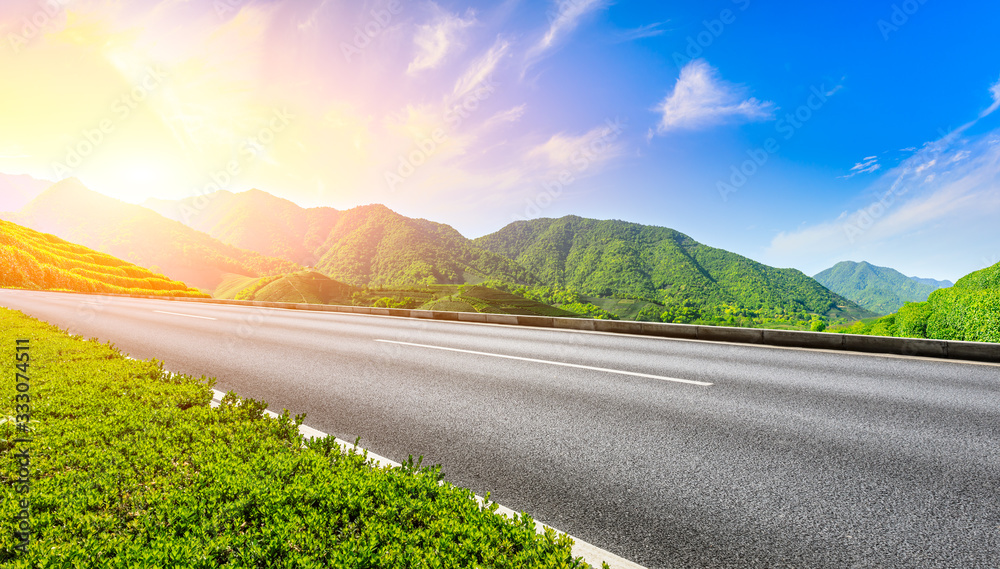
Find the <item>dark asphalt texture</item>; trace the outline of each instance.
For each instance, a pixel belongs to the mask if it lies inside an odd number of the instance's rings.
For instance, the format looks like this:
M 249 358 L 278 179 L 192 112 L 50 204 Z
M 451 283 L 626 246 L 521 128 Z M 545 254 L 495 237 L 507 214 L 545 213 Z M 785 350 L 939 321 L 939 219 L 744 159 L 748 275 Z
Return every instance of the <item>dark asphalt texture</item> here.
M 922 359 L 772 348 L 540 329 L 110 297 L 0 290 L 0 303 L 85 337 L 110 341 L 132 357 L 160 359 L 170 371 L 218 377 L 216 388 L 267 401 L 272 410 L 307 413 L 306 424 L 397 461 L 423 454 L 425 464 L 441 464 L 447 480 L 478 493 L 646 567 L 1000 568 L 1000 367 Z M 378 338 L 712 382 L 708 388 L 603 372 L 377 342 Z M 160 313 L 156 310 L 217 319 L 205 320 Z

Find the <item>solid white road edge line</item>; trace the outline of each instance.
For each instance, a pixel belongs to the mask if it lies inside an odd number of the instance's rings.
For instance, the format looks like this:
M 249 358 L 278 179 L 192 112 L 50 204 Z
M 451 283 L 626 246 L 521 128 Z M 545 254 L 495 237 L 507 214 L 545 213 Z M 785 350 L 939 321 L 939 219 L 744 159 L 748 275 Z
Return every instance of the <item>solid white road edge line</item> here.
M 388 340 L 378 339 L 375 342 L 379 342 L 416 347 L 448 351 L 493 357 L 559 366 L 590 370 L 622 375 L 633 376 L 706 387 L 714 385 L 712 383 L 659 376 L 648 374 L 588 366 L 584 365 L 544 360 L 468 350 Z
M 601 569 L 602 563 L 606 563 L 613 569 L 645 569 L 644 567 L 606 551 L 598 547 L 570 535 L 574 542 L 572 553 L 574 557 L 581 557 L 595 569 Z M 367 457 L 381 468 L 392 467 L 401 467 L 400 463 L 370 452 L 349 442 L 336 438 L 336 443 L 346 450 L 354 448 L 358 452 L 367 452 Z M 327 434 L 307 426 L 301 424 L 299 428 L 301 434 L 307 438 L 325 438 Z M 520 514 L 497 503 L 497 513 L 504 515 L 512 519 Z M 568 535 L 535 519 L 535 528 L 537 533 L 544 534 L 546 527 L 553 529 L 557 534 Z M 218 407 L 226 393 L 213 389 L 214 397 L 210 404 L 213 407 Z M 475 494 L 475 498 L 481 507 L 485 507 L 486 503 L 484 498 Z M 278 414 L 269 410 L 265 410 L 266 415 L 276 419 Z
M 185 317 L 192 318 L 210 320 L 217 320 L 216 318 L 200 316 L 185 314 L 163 311 L 155 310 L 152 312 L 156 313 L 170 315 Z

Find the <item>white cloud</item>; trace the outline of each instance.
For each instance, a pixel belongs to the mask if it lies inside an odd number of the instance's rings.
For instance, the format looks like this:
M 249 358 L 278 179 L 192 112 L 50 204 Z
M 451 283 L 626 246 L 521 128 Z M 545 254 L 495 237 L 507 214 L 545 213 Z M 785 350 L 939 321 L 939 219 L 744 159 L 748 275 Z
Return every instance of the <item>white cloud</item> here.
M 452 52 L 463 47 L 460 41 L 460 37 L 463 31 L 476 24 L 475 15 L 471 13 L 464 19 L 456 15 L 442 11 L 437 5 L 433 5 L 437 14 L 434 22 L 418 26 L 414 39 L 414 43 L 417 48 L 417 54 L 414 60 L 408 65 L 407 74 L 414 75 L 421 71 L 438 67 L 446 58 Z
M 666 22 L 658 22 L 641 26 L 637 28 L 622 31 L 617 36 L 617 42 L 624 42 L 635 41 L 641 39 L 659 36 L 667 32 L 663 27 Z
M 956 153 L 951 159 L 948 163 L 955 163 L 960 162 L 968 158 L 972 153 L 968 150 L 963 150 Z
M 540 158 L 547 166 L 561 168 L 580 166 L 585 163 L 589 166 L 594 165 L 601 165 L 625 154 L 626 146 L 621 137 L 623 126 L 610 120 L 608 123 L 598 126 L 583 134 L 574 136 L 561 133 L 554 135 L 547 141 L 528 151 L 525 156 L 527 162 Z
M 987 109 L 980 114 L 980 118 L 982 118 L 990 114 L 991 114 L 999 108 L 1000 108 L 1000 79 L 995 84 L 990 87 L 990 92 L 993 98 L 993 104 Z
M 663 115 L 657 131 L 661 134 L 678 129 L 697 129 L 732 122 L 751 122 L 773 120 L 776 108 L 774 103 L 746 97 L 746 88 L 726 83 L 719 76 L 718 71 L 703 60 L 694 60 L 682 69 L 673 92 L 655 109 Z
M 1000 238 L 1000 229 L 994 221 L 1000 209 L 1000 147 L 990 142 L 996 131 L 971 140 L 946 138 L 926 146 L 897 167 L 885 173 L 869 190 L 868 197 L 857 206 L 828 220 L 777 234 L 766 253 L 768 263 L 796 266 L 816 272 L 837 261 L 849 258 L 862 258 L 898 268 L 909 266 L 914 273 L 935 274 L 956 278 L 980 267 L 972 266 L 976 256 L 988 252 Z M 957 152 L 955 146 L 964 146 Z
M 498 38 L 494 45 L 484 54 L 471 63 L 463 75 L 459 78 L 454 87 L 452 97 L 458 99 L 485 83 L 509 50 L 510 44 L 505 40 Z
M 844 179 L 850 179 L 857 175 L 876 172 L 882 168 L 877 156 L 868 156 L 861 162 L 856 163 L 851 169 L 849 174 L 840 177 Z
M 539 42 L 529 50 L 528 58 L 536 58 L 556 46 L 561 39 L 576 29 L 582 19 L 589 14 L 603 8 L 608 4 L 607 0 L 556 0 L 557 8 L 549 13 L 550 23 L 549 29 Z
M 511 123 L 520 121 L 520 120 L 526 112 L 527 104 L 522 104 L 507 110 L 499 112 L 485 121 L 484 127 L 491 127 L 503 123 Z
M 325 7 L 328 4 L 329 0 L 323 0 L 318 7 L 317 7 L 311 12 L 310 16 L 298 24 L 298 28 L 301 32 L 307 30 L 316 26 L 319 20 L 319 14 Z

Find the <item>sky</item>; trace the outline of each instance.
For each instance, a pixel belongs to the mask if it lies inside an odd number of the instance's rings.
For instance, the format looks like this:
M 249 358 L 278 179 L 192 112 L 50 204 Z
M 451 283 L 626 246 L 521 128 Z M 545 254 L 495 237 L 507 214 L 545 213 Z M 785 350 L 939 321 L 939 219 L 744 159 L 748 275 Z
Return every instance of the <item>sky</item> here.
M 305 206 L 351 207 L 380 202 L 405 215 L 448 223 L 470 238 L 488 234 L 517 219 L 573 215 L 672 227 L 703 243 L 736 252 L 766 264 L 799 269 L 812 275 L 842 260 L 866 261 L 917 276 L 952 280 L 1000 261 L 1000 60 L 994 37 L 1000 4 L 986 1 L 850 0 L 834 3 L 749 0 L 656 1 L 564 0 L 443 1 L 376 0 L 4 0 L 0 22 L 0 173 L 54 181 L 76 176 L 93 190 L 133 203 L 258 188 Z

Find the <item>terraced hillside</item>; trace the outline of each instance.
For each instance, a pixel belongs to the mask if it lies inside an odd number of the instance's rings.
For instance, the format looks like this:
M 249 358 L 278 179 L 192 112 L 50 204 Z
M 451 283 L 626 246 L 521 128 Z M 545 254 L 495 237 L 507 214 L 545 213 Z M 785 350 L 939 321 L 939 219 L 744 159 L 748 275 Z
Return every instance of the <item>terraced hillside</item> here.
M 184 284 L 125 261 L 64 240 L 53 235 L 45 234 L 5 221 L 0 222 L 0 286 L 37 290 L 64 290 L 97 293 L 122 293 L 196 297 L 206 297 L 203 293 Z

